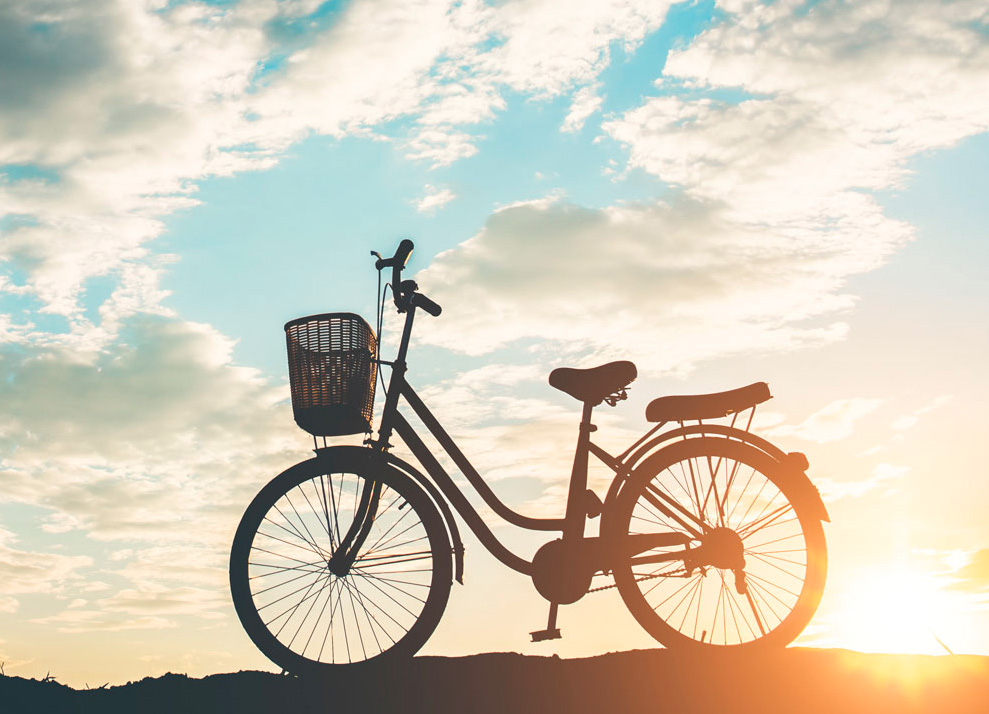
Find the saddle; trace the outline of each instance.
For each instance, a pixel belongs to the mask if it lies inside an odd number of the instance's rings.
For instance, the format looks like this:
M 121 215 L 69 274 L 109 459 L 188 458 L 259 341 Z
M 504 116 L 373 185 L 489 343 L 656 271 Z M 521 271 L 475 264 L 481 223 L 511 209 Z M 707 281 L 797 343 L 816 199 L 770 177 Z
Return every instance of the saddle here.
M 549 376 L 549 384 L 582 402 L 594 406 L 625 389 L 637 377 L 637 370 L 634 364 L 628 361 L 616 361 L 589 369 L 559 368 L 552 371 Z
M 646 419 L 651 422 L 684 421 L 722 418 L 730 414 L 737 413 L 767 401 L 771 396 L 767 382 L 758 382 L 737 389 L 721 392 L 697 395 L 678 395 L 661 397 L 651 401 L 646 410 Z

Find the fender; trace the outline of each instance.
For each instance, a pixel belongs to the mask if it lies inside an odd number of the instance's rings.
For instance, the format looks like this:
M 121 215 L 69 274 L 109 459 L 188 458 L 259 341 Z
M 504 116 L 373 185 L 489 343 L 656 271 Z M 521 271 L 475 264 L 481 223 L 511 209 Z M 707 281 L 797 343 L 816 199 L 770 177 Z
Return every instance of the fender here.
M 830 517 L 819 492 L 806 474 L 808 463 L 806 456 L 799 452 L 787 453 L 765 439 L 744 430 L 718 424 L 696 424 L 664 432 L 642 445 L 621 462 L 621 466 L 610 486 L 604 501 L 604 508 L 609 509 L 613 505 L 632 472 L 642 459 L 659 451 L 672 439 L 715 437 L 720 437 L 741 441 L 762 451 L 784 466 L 787 480 L 796 492 L 802 495 L 813 510 L 815 516 L 825 522 L 830 522 Z
M 449 506 L 436 487 L 429 479 L 416 469 L 406 462 L 388 453 L 382 454 L 366 447 L 362 447 L 350 445 L 338 445 L 314 450 L 317 456 L 335 449 L 359 450 L 367 455 L 369 464 L 373 464 L 376 455 L 384 459 L 384 466 L 392 468 L 402 473 L 414 481 L 427 493 L 433 502 L 437 506 L 446 525 L 453 549 L 455 561 L 455 580 L 463 586 L 464 558 L 464 547 L 455 518 Z M 380 463 L 374 466 L 381 467 Z

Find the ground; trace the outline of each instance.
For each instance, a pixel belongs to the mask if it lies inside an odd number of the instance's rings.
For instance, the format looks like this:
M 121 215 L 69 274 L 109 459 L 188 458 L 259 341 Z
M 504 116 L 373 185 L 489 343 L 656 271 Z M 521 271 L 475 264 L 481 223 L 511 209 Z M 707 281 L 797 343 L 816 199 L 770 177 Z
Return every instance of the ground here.
M 177 673 L 101 689 L 75 690 L 55 682 L 0 676 L 0 710 L 12 714 L 23 712 L 68 713 L 113 712 L 198 714 L 274 712 L 292 714 L 315 712 L 404 712 L 491 714 L 627 712 L 717 713 L 780 712 L 855 714 L 934 712 L 939 714 L 986 713 L 989 700 L 989 657 L 862 654 L 850 651 L 795 648 L 763 655 L 688 658 L 663 650 L 633 651 L 572 660 L 496 653 L 457 658 L 419 657 L 385 668 L 363 667 L 330 674 L 317 680 L 257 672 L 220 673 L 197 680 Z

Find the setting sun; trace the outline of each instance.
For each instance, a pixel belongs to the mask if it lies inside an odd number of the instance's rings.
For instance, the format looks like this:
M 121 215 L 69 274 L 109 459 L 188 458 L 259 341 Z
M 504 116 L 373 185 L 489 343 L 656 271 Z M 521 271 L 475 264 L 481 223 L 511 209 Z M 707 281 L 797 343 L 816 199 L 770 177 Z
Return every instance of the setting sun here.
M 849 648 L 865 652 L 932 654 L 946 654 L 952 644 L 944 639 L 957 623 L 953 622 L 958 604 L 953 596 L 944 589 L 944 582 L 933 575 L 907 566 L 886 566 L 863 571 L 858 579 L 847 585 L 840 595 L 837 609 L 840 614 L 842 643 Z

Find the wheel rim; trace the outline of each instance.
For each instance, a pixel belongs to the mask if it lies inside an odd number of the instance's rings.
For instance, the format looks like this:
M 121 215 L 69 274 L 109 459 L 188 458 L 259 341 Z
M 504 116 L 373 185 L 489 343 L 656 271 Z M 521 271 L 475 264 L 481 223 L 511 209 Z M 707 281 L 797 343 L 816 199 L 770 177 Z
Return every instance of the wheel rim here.
M 695 644 L 729 647 L 774 641 L 785 644 L 799 634 L 814 611 L 823 583 L 823 533 L 819 523 L 803 517 L 772 476 L 774 462 L 740 444 L 725 443 L 709 454 L 689 453 L 664 464 L 653 476 L 640 482 L 630 507 L 627 503 L 627 533 L 688 532 L 683 523 L 660 509 L 661 504 L 686 523 L 694 523 L 666 503 L 674 499 L 707 526 L 709 536 L 692 539 L 691 546 L 703 554 L 690 563 L 682 559 L 660 563 L 632 563 L 615 575 L 622 593 L 636 617 L 651 634 L 668 646 Z M 744 566 L 740 571 L 726 564 L 733 542 L 740 540 Z M 640 553 L 632 561 L 683 551 L 682 546 L 668 546 Z M 687 451 L 700 452 L 696 446 Z
M 244 577 L 251 608 L 244 626 L 267 655 L 290 670 L 307 665 L 351 664 L 373 659 L 389 651 L 419 648 L 418 637 L 412 635 L 423 617 L 439 575 L 433 557 L 430 530 L 421 519 L 422 504 L 410 504 L 407 496 L 388 483 L 382 483 L 375 519 L 349 573 L 341 577 L 331 573 L 326 565 L 355 520 L 365 479 L 355 472 L 323 472 L 299 480 L 265 501 L 252 515 L 253 533 L 245 554 L 246 573 Z

